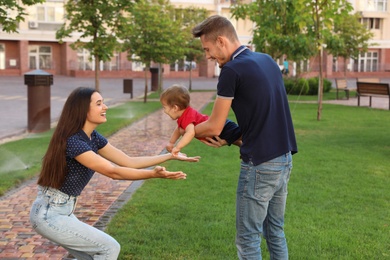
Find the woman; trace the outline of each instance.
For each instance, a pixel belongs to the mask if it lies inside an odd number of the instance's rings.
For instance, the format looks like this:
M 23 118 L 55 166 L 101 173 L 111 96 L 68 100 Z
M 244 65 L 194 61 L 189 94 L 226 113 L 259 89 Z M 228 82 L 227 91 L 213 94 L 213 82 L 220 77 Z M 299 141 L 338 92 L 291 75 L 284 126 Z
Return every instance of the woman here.
M 115 239 L 103 232 L 89 225 L 78 220 L 73 213 L 75 208 L 77 198 L 92 177 L 95 171 L 113 179 L 124 180 L 136 180 L 154 178 L 185 179 L 187 175 L 180 171 L 171 172 L 158 165 L 153 169 L 141 169 L 173 159 L 196 162 L 200 157 L 188 157 L 181 153 L 179 157 L 174 157 L 169 153 L 155 156 L 137 157 L 130 157 L 110 144 L 107 140 L 94 129 L 99 125 L 107 121 L 106 116 L 107 107 L 101 95 L 95 89 L 81 87 L 74 90 L 68 97 L 46 153 L 43 159 L 41 172 L 38 181 L 38 195 L 32 206 L 30 214 L 30 220 L 33 227 L 38 233 L 50 240 L 62 246 L 78 259 L 117 259 L 120 251 L 120 245 Z

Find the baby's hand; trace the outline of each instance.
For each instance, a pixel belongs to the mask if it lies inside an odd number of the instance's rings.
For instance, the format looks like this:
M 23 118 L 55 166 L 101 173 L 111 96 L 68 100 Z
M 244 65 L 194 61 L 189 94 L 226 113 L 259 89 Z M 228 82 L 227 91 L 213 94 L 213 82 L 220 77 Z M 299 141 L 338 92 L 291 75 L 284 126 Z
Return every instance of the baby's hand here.
M 181 149 L 179 149 L 176 147 L 174 147 L 171 152 L 176 158 L 179 154 L 180 150 Z
M 166 144 L 166 149 L 168 152 L 172 152 L 172 150 L 174 146 L 174 144 L 170 143 L 167 145 Z

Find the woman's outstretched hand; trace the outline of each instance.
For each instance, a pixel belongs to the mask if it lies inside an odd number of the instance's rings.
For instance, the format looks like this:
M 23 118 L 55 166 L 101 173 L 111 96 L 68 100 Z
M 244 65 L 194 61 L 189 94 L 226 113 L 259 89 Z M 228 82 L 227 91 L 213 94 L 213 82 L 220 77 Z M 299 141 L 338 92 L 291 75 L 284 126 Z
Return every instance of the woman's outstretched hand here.
M 197 162 L 199 161 L 201 157 L 199 156 L 189 157 L 185 154 L 180 152 L 176 155 L 178 156 L 173 156 L 173 159 L 175 159 L 183 161 L 193 162 Z
M 156 177 L 157 178 L 175 179 L 186 179 L 186 174 L 181 171 L 177 171 L 173 172 L 169 171 L 166 170 L 165 167 L 160 166 L 156 166 L 154 169 Z

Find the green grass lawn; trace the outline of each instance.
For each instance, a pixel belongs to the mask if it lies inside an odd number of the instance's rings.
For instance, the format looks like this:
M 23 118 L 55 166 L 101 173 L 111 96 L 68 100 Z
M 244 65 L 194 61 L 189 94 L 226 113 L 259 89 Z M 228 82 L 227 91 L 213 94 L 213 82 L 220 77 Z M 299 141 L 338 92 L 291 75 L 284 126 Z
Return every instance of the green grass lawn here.
M 321 121 L 316 120 L 317 104 L 296 104 L 292 110 L 298 143 L 299 153 L 293 156 L 294 167 L 289 186 L 289 193 L 286 217 L 286 232 L 289 245 L 290 259 L 390 259 L 390 196 L 388 190 L 390 186 L 390 139 L 389 135 L 390 123 L 388 111 L 325 104 Z M 235 193 L 239 167 L 238 148 L 233 146 L 216 149 L 205 146 L 198 141 L 194 141 L 184 150 L 189 154 L 202 156 L 201 162 L 194 164 L 172 161 L 165 164 L 169 169 L 186 171 L 188 177 L 186 181 L 149 180 L 138 190 L 128 204 L 121 209 L 108 226 L 107 231 L 119 241 L 122 247 L 121 259 L 237 259 L 234 242 L 235 230 Z M 270 259 L 263 240 L 264 259 Z M 206 113 L 212 112 L 209 105 Z
M 291 259 L 390 259 L 390 195 L 388 191 L 390 186 L 390 128 L 389 111 L 366 108 L 324 104 L 321 121 L 316 120 L 317 104 L 293 103 L 291 107 L 298 143 L 299 153 L 293 156 L 294 166 L 289 186 L 286 219 L 286 231 Z M 115 237 L 122 246 L 120 259 L 197 259 L 201 260 L 224 259 L 237 259 L 234 242 L 235 230 L 235 193 L 239 167 L 239 152 L 236 146 L 213 149 L 195 140 L 183 150 L 191 155 L 201 155 L 200 163 L 190 163 L 171 161 L 164 164 L 168 169 L 185 171 L 188 175 L 186 180 L 175 181 L 156 179 L 146 181 L 130 200 L 111 221 L 106 231 Z M 51 133 L 29 135 L 26 139 L 0 145 L 0 193 L 38 173 L 40 161 L 46 149 Z M 99 132 L 107 136 L 144 115 L 161 107 L 159 102 L 132 102 L 110 109 L 108 114 L 109 122 L 99 127 Z M 290 100 L 301 100 L 301 97 L 291 96 Z M 211 106 L 207 106 L 205 113 L 211 113 Z M 316 97 L 304 98 L 316 101 Z M 264 258 L 269 259 L 268 254 L 264 252 Z M 262 249 L 267 252 L 263 242 Z
M 290 101 L 315 101 L 315 103 L 318 99 L 318 96 L 316 95 L 288 95 L 289 102 Z M 331 100 L 335 100 L 336 98 L 336 90 L 332 88 L 330 92 L 323 93 L 323 99 L 324 101 Z M 346 97 L 345 93 L 343 92 L 339 92 L 339 98 L 341 99 L 345 99 Z M 351 92 L 350 90 L 350 97 L 356 97 L 356 91 L 352 90 Z

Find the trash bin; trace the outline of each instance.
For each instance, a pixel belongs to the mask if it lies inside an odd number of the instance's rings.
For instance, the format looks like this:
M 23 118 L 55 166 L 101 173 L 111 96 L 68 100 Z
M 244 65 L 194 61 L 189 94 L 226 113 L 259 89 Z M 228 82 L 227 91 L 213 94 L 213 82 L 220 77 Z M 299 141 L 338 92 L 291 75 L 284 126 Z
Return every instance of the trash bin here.
M 157 91 L 158 89 L 158 78 L 159 68 L 150 68 L 151 76 L 151 91 Z
M 28 132 L 38 133 L 50 130 L 50 117 L 51 113 L 50 102 L 50 87 L 53 83 L 53 75 L 44 71 L 40 70 L 33 70 L 35 71 L 28 72 L 24 74 L 24 81 L 28 88 L 28 124 L 27 128 Z
M 131 99 L 133 98 L 133 80 L 131 79 L 124 79 L 123 84 L 123 93 L 130 93 Z

